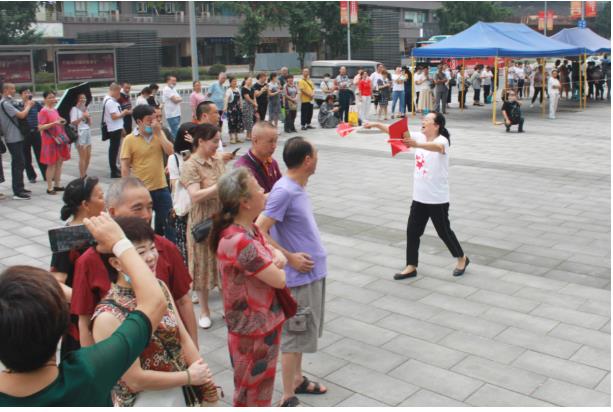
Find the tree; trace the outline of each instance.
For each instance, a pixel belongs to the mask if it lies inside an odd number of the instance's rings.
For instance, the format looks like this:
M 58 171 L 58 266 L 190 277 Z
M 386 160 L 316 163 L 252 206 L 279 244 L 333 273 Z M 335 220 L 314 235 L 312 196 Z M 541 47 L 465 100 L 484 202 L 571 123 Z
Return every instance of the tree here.
M 602 36 L 606 38 L 611 38 L 611 2 L 606 2 L 605 6 L 599 11 L 595 21 L 593 29 L 597 33 Z
M 336 59 L 342 56 L 346 56 L 347 44 L 347 26 L 340 25 L 340 2 L 336 1 L 318 1 L 309 3 L 312 5 L 310 14 L 318 16 L 320 28 L 321 47 L 326 58 Z M 370 32 L 370 15 L 361 8 L 359 16 L 358 23 L 351 25 L 351 38 L 352 50 L 366 47 L 372 43 L 373 39 Z
M 451 35 L 463 31 L 479 21 L 488 22 L 494 22 L 507 19 L 511 14 L 510 10 L 493 2 L 485 1 L 473 1 L 461 2 L 449 1 L 443 3 L 443 8 L 437 11 L 437 15 L 442 33 Z
M 35 42 L 42 36 L 33 29 L 32 25 L 36 20 L 35 14 L 39 3 L 27 1 L 23 2 L 8 2 L 4 1 L 0 3 L 0 27 L 3 27 L 0 31 L 0 44 L 6 45 L 11 44 L 27 44 Z
M 290 2 L 284 3 L 284 7 L 287 14 L 287 23 L 292 43 L 296 52 L 297 52 L 301 68 L 304 67 L 305 54 L 315 49 L 319 43 L 321 36 L 320 28 L 322 24 L 315 18 L 313 18 L 313 2 L 301 1 L 303 2 Z
M 267 27 L 274 26 L 280 26 L 286 14 L 285 9 L 281 3 L 269 2 L 240 2 L 222 2 L 223 5 L 244 16 L 244 20 L 239 27 L 238 34 L 235 39 L 239 52 L 246 56 L 249 63 L 249 70 L 253 72 L 255 64 L 255 57 L 259 45 L 261 41 L 261 34 Z

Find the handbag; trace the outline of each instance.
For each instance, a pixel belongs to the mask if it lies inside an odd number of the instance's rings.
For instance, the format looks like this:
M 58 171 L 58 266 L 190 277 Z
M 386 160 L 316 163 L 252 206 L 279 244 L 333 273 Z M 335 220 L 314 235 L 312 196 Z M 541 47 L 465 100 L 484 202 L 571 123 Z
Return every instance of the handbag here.
M 287 319 L 294 317 L 296 315 L 298 306 L 297 302 L 291 293 L 290 289 L 287 286 L 282 289 L 275 289 L 275 293 L 278 301 L 283 311 L 286 318 Z
M 67 136 L 70 142 L 71 143 L 75 143 L 78 139 L 78 132 L 75 126 L 71 124 L 68 124 L 64 126 L 66 136 Z
M 7 152 L 7 148 L 2 138 L 0 138 L 0 154 L 5 154 Z
M 207 240 L 209 235 L 212 228 L 213 220 L 209 217 L 198 223 L 193 225 L 191 231 L 194 239 L 197 243 Z
M 1 106 L 3 111 L 5 115 L 14 126 L 18 128 L 25 142 L 26 141 L 30 141 L 31 137 L 31 129 L 26 119 L 16 119 L 10 116 L 7 112 L 4 105 L 5 101 L 2 101 Z
M 178 180 L 174 191 L 172 197 L 173 208 L 176 216 L 182 217 L 188 214 L 192 206 L 191 198 L 188 191 L 180 181 Z M 173 156 L 177 165 L 177 168 L 179 168 L 179 164 L 178 155 L 175 153 Z
M 107 141 L 110 137 L 106 123 L 104 118 L 105 114 L 106 105 L 107 99 L 103 99 L 103 109 L 102 113 L 100 130 L 101 130 L 102 141 Z

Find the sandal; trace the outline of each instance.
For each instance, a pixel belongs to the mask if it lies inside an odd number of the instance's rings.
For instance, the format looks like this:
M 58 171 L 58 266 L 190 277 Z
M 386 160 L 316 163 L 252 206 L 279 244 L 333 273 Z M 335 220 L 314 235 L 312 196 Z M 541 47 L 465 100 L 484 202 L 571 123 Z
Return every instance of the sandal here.
M 303 380 L 301 384 L 295 389 L 295 394 L 309 394 L 318 395 L 325 394 L 328 390 L 322 391 L 319 382 L 310 381 L 306 376 L 303 376 Z M 308 388 L 311 383 L 313 383 L 313 389 L 309 390 Z
M 294 397 L 289 398 L 283 402 L 278 406 L 282 407 L 296 407 L 300 406 L 300 402 L 298 398 L 296 396 L 292 396 Z

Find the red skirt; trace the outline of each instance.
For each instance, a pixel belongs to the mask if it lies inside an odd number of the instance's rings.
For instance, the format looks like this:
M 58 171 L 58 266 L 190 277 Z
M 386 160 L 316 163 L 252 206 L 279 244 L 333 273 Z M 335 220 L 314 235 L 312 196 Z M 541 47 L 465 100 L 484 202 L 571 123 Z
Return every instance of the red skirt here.
M 60 160 L 66 161 L 70 159 L 70 144 L 57 144 L 53 138 L 48 136 L 47 134 L 43 133 L 41 137 L 42 143 L 41 147 L 40 162 L 46 165 L 52 165 L 56 163 Z
M 250 406 L 263 407 L 271 407 L 278 355 L 279 353 L 282 324 L 264 336 L 253 337 L 228 334 L 228 343 L 231 361 L 234 371 L 234 381 L 235 389 L 232 404 L 236 407 L 246 407 Z

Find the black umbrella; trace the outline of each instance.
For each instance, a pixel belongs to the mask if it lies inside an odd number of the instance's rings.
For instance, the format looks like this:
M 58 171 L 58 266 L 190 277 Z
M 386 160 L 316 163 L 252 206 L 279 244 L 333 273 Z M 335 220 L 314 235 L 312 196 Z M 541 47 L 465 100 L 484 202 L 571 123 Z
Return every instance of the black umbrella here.
M 71 108 L 77 104 L 78 96 L 81 94 L 85 94 L 87 100 L 86 105 L 90 104 L 92 100 L 92 96 L 90 86 L 88 82 L 83 83 L 65 90 L 63 95 L 55 106 L 58 111 L 60 116 L 68 121 L 69 121 L 70 112 Z

